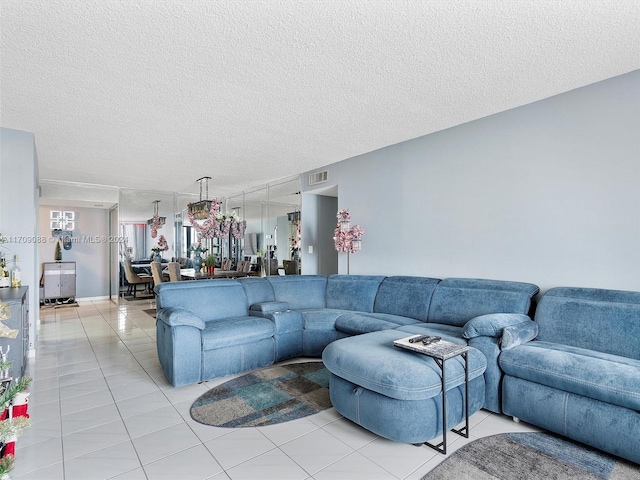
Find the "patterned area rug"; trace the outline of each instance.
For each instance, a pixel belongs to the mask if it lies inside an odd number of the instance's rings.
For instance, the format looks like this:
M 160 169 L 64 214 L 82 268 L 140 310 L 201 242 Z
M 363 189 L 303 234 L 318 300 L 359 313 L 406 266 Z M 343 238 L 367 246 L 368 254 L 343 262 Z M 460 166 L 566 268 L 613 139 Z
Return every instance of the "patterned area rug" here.
M 143 312 L 150 316 L 154 318 L 156 318 L 156 314 L 157 314 L 156 308 L 151 308 L 153 309 L 144 309 Z
M 274 366 L 251 372 L 213 388 L 196 400 L 192 406 L 190 412 L 193 419 L 204 424 L 221 427 L 245 427 L 276 424 L 304 417 L 331 407 L 329 396 L 329 373 L 322 362 L 307 362 Z
M 640 466 L 550 433 L 509 433 L 490 436 L 476 440 L 462 447 L 425 476 L 421 480 L 510 480 L 514 479 L 543 480 L 553 479 L 558 480 L 625 480 L 640 479 Z

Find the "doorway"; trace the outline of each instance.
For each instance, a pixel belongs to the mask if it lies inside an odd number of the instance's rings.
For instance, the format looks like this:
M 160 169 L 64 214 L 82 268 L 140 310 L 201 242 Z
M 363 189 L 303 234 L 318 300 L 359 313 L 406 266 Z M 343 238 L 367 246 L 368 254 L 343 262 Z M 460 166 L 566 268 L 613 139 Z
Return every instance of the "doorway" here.
M 302 211 L 302 265 L 304 274 L 332 275 L 338 273 L 338 252 L 334 249 L 333 234 L 337 221 L 336 215 L 338 208 L 338 186 L 333 186 L 304 193 L 302 200 L 303 204 Z

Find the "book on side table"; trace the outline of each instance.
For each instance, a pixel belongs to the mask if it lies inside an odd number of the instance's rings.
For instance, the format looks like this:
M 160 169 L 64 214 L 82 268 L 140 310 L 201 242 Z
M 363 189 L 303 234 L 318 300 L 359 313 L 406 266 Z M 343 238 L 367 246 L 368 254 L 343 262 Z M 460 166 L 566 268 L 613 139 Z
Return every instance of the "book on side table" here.
M 424 354 L 436 358 L 443 359 L 447 359 L 468 351 L 469 347 L 466 345 L 458 344 L 441 339 L 438 337 L 427 337 L 423 335 L 413 335 L 411 336 L 393 341 L 394 346 Z
M 411 351 L 426 355 L 432 358 L 441 370 L 442 420 L 442 425 L 446 425 L 447 415 L 446 411 L 447 405 L 447 401 L 445 373 L 445 364 L 446 360 L 461 355 L 464 359 L 464 370 L 465 374 L 464 385 L 465 392 L 464 397 L 464 417 L 465 423 L 463 427 L 459 429 L 450 429 L 455 433 L 469 439 L 469 402 L 468 354 L 469 348 L 467 345 L 458 344 L 443 340 L 438 336 L 417 335 L 411 336 L 393 341 L 394 346 Z M 425 441 L 424 444 L 437 451 L 442 454 L 446 454 L 447 448 L 447 428 L 442 429 L 442 441 L 436 445 Z

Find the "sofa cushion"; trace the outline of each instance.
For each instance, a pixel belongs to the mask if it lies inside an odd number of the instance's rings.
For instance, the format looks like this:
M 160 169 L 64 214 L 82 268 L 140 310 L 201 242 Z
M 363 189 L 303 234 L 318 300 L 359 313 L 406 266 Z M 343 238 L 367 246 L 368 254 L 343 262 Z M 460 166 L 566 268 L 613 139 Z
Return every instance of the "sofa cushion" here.
M 336 330 L 353 335 L 355 335 L 382 330 L 393 329 L 401 325 L 417 323 L 419 321 L 412 318 L 408 318 L 395 315 L 368 313 L 347 313 L 336 318 L 335 326 Z
M 435 278 L 403 276 L 392 276 L 384 279 L 378 289 L 375 299 L 373 311 L 377 313 L 383 313 L 407 317 L 422 321 L 426 321 L 432 296 L 436 286 L 440 280 Z
M 265 278 L 272 286 L 275 296 L 275 300 L 289 303 L 291 309 L 318 309 L 326 307 L 326 297 L 327 277 L 319 275 L 292 275 L 288 276 L 270 276 Z
M 632 359 L 565 345 L 539 341 L 534 341 L 500 353 L 499 361 L 500 365 L 505 374 L 605 402 L 640 411 L 640 361 Z
M 328 309 L 306 309 L 301 311 L 303 319 L 304 330 L 335 330 L 335 323 L 337 318 L 346 313 L 344 310 Z
M 328 279 L 327 283 L 326 304 L 327 308 L 367 312 L 372 312 L 377 291 L 380 284 L 385 277 L 381 276 L 351 275 L 331 275 Z
M 408 336 L 403 332 L 395 330 L 386 330 L 337 340 L 326 347 L 322 355 L 323 362 L 331 373 L 354 384 L 392 398 L 403 400 L 419 400 L 434 397 L 442 391 L 441 372 L 433 359 L 428 356 L 394 347 L 392 341 Z M 446 377 L 446 391 L 465 382 L 464 359 L 459 356 L 445 361 Z M 486 367 L 486 360 L 483 354 L 475 349 L 469 349 L 469 381 L 483 374 Z
M 439 323 L 462 326 L 471 319 L 480 315 L 492 313 L 528 313 L 533 296 L 537 294 L 540 288 L 533 284 L 518 282 L 481 279 L 448 278 L 440 282 L 436 287 L 431 300 L 428 317 L 428 322 Z
M 231 318 L 226 320 L 207 322 L 207 326 L 202 332 L 202 348 L 204 351 L 214 349 L 252 343 L 262 339 L 272 337 L 275 333 L 276 329 L 274 323 L 268 319 L 252 316 L 245 316 L 247 317 Z
M 275 301 L 275 294 L 272 285 L 268 282 L 266 278 L 256 277 L 244 277 L 236 279 L 243 287 L 245 291 L 249 305 L 252 305 L 265 302 L 271 302 Z
M 640 292 L 580 288 L 558 287 L 548 290 L 543 296 L 536 311 L 535 320 L 539 327 L 538 340 L 569 345 L 640 360 Z
M 244 316 L 248 316 L 248 306 L 246 294 L 241 284 L 234 280 L 217 279 L 219 280 L 201 280 L 189 282 L 165 282 L 156 286 L 156 301 L 158 310 L 170 307 L 179 307 L 186 308 L 206 322 L 216 320 Z

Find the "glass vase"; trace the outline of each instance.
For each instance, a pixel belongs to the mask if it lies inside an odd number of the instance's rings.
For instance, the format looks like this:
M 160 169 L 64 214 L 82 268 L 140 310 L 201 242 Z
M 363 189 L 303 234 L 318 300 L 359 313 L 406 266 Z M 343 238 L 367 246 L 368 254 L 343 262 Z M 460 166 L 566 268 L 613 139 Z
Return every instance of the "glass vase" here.
M 196 273 L 200 273 L 202 264 L 202 258 L 200 254 L 202 252 L 198 251 L 195 251 L 194 254 L 194 261 L 193 259 L 194 264 L 194 268 Z

